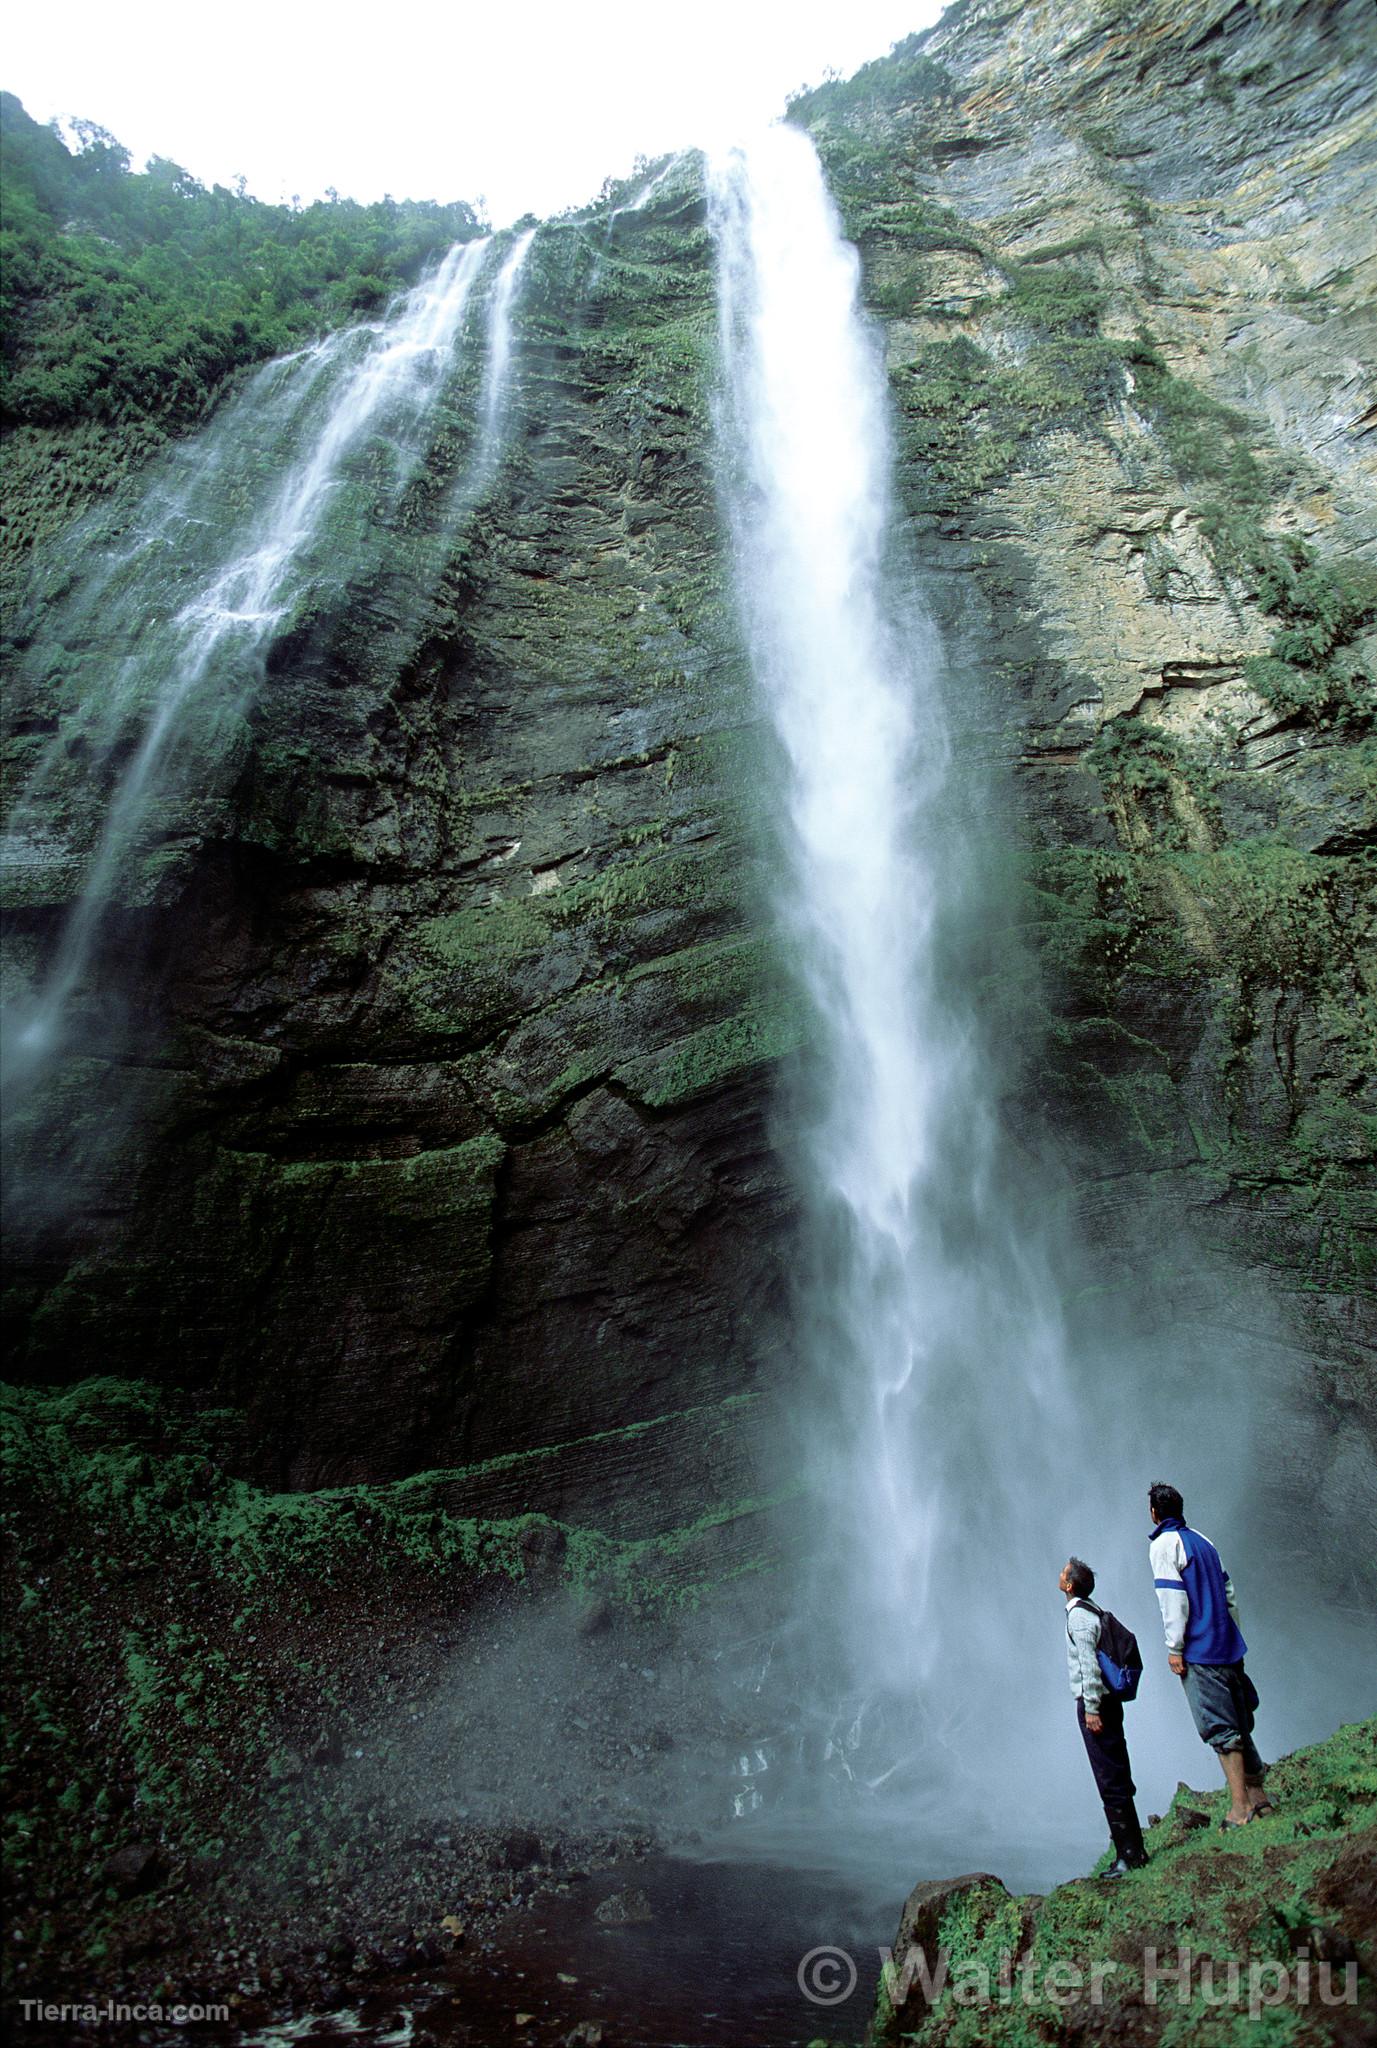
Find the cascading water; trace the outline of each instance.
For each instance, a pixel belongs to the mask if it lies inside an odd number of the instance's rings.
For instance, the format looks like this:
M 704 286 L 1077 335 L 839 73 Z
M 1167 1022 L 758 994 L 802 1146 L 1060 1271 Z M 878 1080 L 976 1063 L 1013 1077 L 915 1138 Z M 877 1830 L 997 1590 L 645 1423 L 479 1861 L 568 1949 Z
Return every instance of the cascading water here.
M 494 283 L 487 319 L 487 350 L 481 402 L 482 435 L 466 487 L 471 493 L 481 488 L 490 478 L 500 456 L 503 409 L 509 382 L 512 341 L 512 311 L 517 287 L 534 239 L 535 230 L 526 230 L 517 238 Z
M 1057 1299 L 1003 1189 L 994 1079 L 956 966 L 964 854 L 935 639 L 894 561 L 883 363 L 857 306 L 858 258 L 844 239 L 814 149 L 802 134 L 783 126 L 716 163 L 712 179 L 724 378 L 719 414 L 724 488 L 746 644 L 782 758 L 780 919 L 787 954 L 811 1018 L 813 1059 L 798 1148 L 810 1229 L 797 1315 L 809 1366 L 796 1400 L 801 1452 L 819 1496 L 826 1527 L 804 1621 L 813 1678 L 836 1689 L 836 1746 L 857 1752 L 873 1782 L 958 1731 L 1003 1616 L 1008 1650 L 1046 1623 L 1046 1586 L 1029 1575 L 1026 1512 L 1051 1485 L 1057 1435 L 1066 1426 Z
M 78 739 L 97 767 L 124 752 L 114 777 L 87 792 L 96 815 L 87 825 L 75 897 L 46 972 L 9 1001 L 5 1046 L 7 1101 L 13 1107 L 63 1047 L 65 1019 L 85 980 L 111 903 L 145 886 L 129 874 L 145 838 L 160 839 L 179 796 L 196 791 L 197 762 L 233 745 L 234 730 L 274 634 L 335 576 L 329 533 L 340 487 L 356 468 L 369 472 L 372 508 L 396 501 L 423 460 L 426 415 L 452 374 L 466 315 L 492 246 L 487 239 L 455 246 L 430 278 L 399 300 L 387 319 L 345 331 L 261 371 L 239 401 L 181 457 L 182 478 L 152 493 L 135 536 L 97 575 L 83 578 L 64 620 L 67 648 L 104 649 L 93 680 L 29 782 L 10 820 L 11 875 L 71 863 L 72 848 L 54 848 L 44 815 L 54 767 Z M 462 499 L 471 502 L 498 460 L 515 286 L 533 237 L 527 232 L 506 255 L 491 291 L 477 435 L 463 474 Z
M 1092 1557 L 1104 1597 L 1141 1633 L 1151 1689 L 1164 1681 L 1146 1559 L 1148 1479 L 1172 1476 L 1228 1545 L 1260 1644 L 1285 1642 L 1296 1630 L 1259 1515 L 1258 1438 L 1266 1398 L 1247 1337 L 1225 1316 L 1190 1343 L 1117 1319 L 1097 1265 L 1098 1314 L 1065 1308 L 1082 1255 L 1060 1235 L 1061 1170 L 1008 1133 L 1000 1102 L 1019 1064 L 992 1041 L 983 990 L 1021 970 L 1018 940 L 977 820 L 1008 808 L 948 705 L 941 647 L 915 599 L 892 514 L 884 358 L 858 306 L 859 271 L 807 136 L 783 126 L 713 166 L 710 213 L 718 252 L 722 387 L 718 408 L 720 469 L 746 646 L 779 754 L 778 925 L 810 1026 L 810 1059 L 787 1110 L 806 1218 L 796 1305 L 799 1359 L 788 1460 L 810 1488 L 815 1555 L 802 1571 L 795 1622 L 775 1643 L 774 1741 L 755 1752 L 741 1811 L 768 1803 L 769 1764 L 793 1757 L 807 1856 L 836 1856 L 837 1830 L 806 1816 L 840 1781 L 851 1808 L 846 1835 L 872 1881 L 890 1860 L 895 1886 L 985 1857 L 1010 1880 L 1041 1886 L 1078 1868 L 1096 1834 L 1096 1805 L 1069 1713 L 1056 1574 L 1069 1552 Z M 1340 1694 L 1365 1712 L 1355 1644 L 1330 1618 L 1324 1655 L 1331 1700 L 1258 1660 L 1274 1729 L 1323 1730 Z M 1164 1799 L 1191 1751 L 1177 1707 L 1160 1693 L 1132 1727 L 1139 1782 Z M 1295 1442 L 1311 1427 L 1289 1396 L 1274 1409 L 1278 1437 Z M 1170 1317 L 1171 1269 L 1158 1282 Z M 866 1849 L 853 1823 L 868 1812 Z

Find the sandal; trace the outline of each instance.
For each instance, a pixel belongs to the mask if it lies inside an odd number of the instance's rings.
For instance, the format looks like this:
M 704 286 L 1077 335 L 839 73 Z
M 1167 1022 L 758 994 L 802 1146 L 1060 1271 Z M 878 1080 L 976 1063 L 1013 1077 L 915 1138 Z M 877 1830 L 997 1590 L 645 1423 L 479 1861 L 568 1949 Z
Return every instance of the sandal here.
M 1253 1809 L 1244 1821 L 1236 1821 L 1226 1816 L 1219 1824 L 1219 1831 L 1227 1831 L 1245 1827 L 1251 1823 L 1256 1816 L 1257 1809 Z
M 1271 1800 L 1264 1800 L 1252 1808 L 1251 1818 L 1256 1819 L 1266 1814 L 1273 1814 L 1278 1810 Z

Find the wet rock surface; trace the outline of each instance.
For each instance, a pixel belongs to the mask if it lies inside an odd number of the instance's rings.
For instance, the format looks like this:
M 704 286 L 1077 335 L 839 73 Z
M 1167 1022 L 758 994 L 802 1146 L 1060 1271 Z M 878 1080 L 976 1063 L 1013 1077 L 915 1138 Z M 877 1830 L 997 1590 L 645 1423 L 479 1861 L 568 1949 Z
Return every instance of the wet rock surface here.
M 912 72 L 820 88 L 801 102 L 863 256 L 866 294 L 886 332 L 903 500 L 953 666 L 958 753 L 994 793 L 991 844 L 1015 821 L 1017 883 L 997 885 L 988 1004 L 1025 1041 L 1038 1011 L 1046 1028 L 1008 1103 L 1031 1141 L 1054 1127 L 1068 1167 L 1067 1200 L 1094 1272 L 1159 1344 L 1249 1356 L 1263 1399 L 1305 1443 L 1295 1455 L 1353 1506 L 1372 1496 L 1374 1361 L 1368 1337 L 1373 1173 L 1370 955 L 1376 507 L 1371 449 L 1374 325 L 1358 274 L 1374 257 L 1361 191 L 1373 172 L 1372 55 L 1357 9 L 1244 10 L 1221 3 L 1180 9 L 970 5 L 923 38 Z M 1020 969 L 1006 923 L 1016 905 L 1037 971 Z M 1333 629 L 1314 630 L 1301 616 L 1333 602 Z
M 301 1488 L 533 1453 L 513 1483 L 525 1506 L 650 1528 L 651 1500 L 682 1522 L 711 1471 L 719 1499 L 754 1491 L 750 1445 L 721 1402 L 781 1385 L 779 1271 L 794 1212 L 769 1107 L 800 1049 L 803 1018 L 780 973 L 757 816 L 769 762 L 728 605 L 712 473 L 713 283 L 698 167 L 686 158 L 639 209 L 560 224 L 537 237 L 521 284 L 509 447 L 482 505 L 455 522 L 463 392 L 384 545 L 347 492 L 337 514 L 341 593 L 280 636 L 237 742 L 128 882 L 97 979 L 143 962 L 132 1041 L 112 1068 L 94 1037 L 17 1140 L 10 1307 L 20 1370 L 37 1379 L 132 1367 L 245 1407 L 255 1476 Z M 1026 1051 L 1009 1110 L 1063 1147 L 1090 1262 L 1117 1287 L 1186 1240 L 1223 1276 L 1180 1294 L 1178 1325 L 1253 1322 L 1274 1378 L 1307 1378 L 1332 1418 L 1320 1456 L 1335 1487 L 1362 1485 L 1373 1367 L 1353 1325 L 1372 1158 L 1367 1101 L 1372 589 L 1358 577 L 1377 532 L 1364 423 L 1371 58 L 1359 6 L 1009 9 L 983 0 L 928 35 L 921 64 L 803 97 L 886 337 L 911 548 L 948 649 L 959 756 L 1007 812 L 991 822 L 991 1000 Z M 10 868 L 18 969 L 70 901 L 91 789 L 78 740 Z M 13 747 L 18 771 L 50 743 L 53 672 L 101 658 L 46 557 L 19 616 Z M 1010 950 L 1009 822 L 1023 869 L 1012 914 L 1030 954 Z M 665 1420 L 619 1463 L 615 1431 Z
M 767 1565 L 790 1534 L 776 1496 L 780 1409 L 794 1363 L 779 1338 L 796 1210 L 771 1111 L 808 1059 L 801 1016 L 782 975 L 758 815 L 772 773 L 728 607 L 711 467 L 712 277 L 698 166 L 687 160 L 641 211 L 554 225 L 537 238 L 522 296 L 509 454 L 472 521 L 447 518 L 466 448 L 457 405 L 396 525 L 370 536 L 363 498 L 342 494 L 333 595 L 274 644 L 260 691 L 195 794 L 140 851 L 96 971 L 124 1004 L 80 996 L 88 1040 L 18 1135 L 7 1313 L 26 1381 L 155 1380 L 206 1425 L 194 1457 L 164 1416 L 120 1424 L 142 1477 L 119 1467 L 88 1521 L 52 1512 L 7 1562 L 6 1599 L 28 1639 L 19 1804 L 44 1815 L 74 1787 L 83 1832 L 45 1850 L 21 1922 L 16 1982 L 87 1989 L 93 1925 L 114 1911 L 121 1984 L 233 1986 L 246 2023 L 370 2003 L 377 2030 L 437 1972 L 462 1971 L 523 1901 L 634 1892 L 647 1801 L 703 1764 L 702 1670 L 654 1616 L 633 1649 L 623 1633 L 629 1545 L 653 1543 L 656 1585 L 678 1598 Z M 1275 1487 L 1353 1518 L 1371 1497 L 1377 1389 L 1370 1338 L 1373 765 L 1369 10 L 1360 7 L 970 3 L 926 39 L 927 71 L 806 99 L 889 360 L 906 531 L 949 661 L 960 802 L 990 811 L 975 957 L 991 1034 L 1010 1048 L 1003 1108 L 1033 1154 L 1048 1146 L 1084 1256 L 1081 1337 L 1123 1309 L 1151 1344 L 1245 1361 L 1248 1400 L 1307 1420 L 1272 1437 Z M 103 784 L 74 705 L 82 663 L 107 661 L 67 603 L 88 528 L 39 553 L 17 622 L 10 759 L 19 782 L 57 737 L 52 788 L 10 861 L 12 959 L 22 977 L 72 904 Z M 501 1523 L 503 1570 L 559 1599 L 559 1682 L 513 1651 L 469 1692 L 489 1598 L 458 1571 L 448 1516 Z M 246 1587 L 230 1479 L 298 1500 L 307 1569 L 250 1623 Z M 413 2038 L 485 2040 L 525 2005 L 438 1989 Z M 166 1468 L 159 1518 L 212 1515 L 217 1535 L 174 1570 L 143 1538 L 139 1489 Z M 111 1619 L 79 1681 L 43 1617 L 91 1598 Z M 577 1986 L 532 2024 L 542 2043 L 600 2027 Z M 560 1811 L 561 1760 L 607 1790 L 606 1813 Z M 417 1571 L 371 1578 L 356 1552 L 395 1540 Z M 202 1759 L 170 1823 L 166 1756 Z M 246 1718 L 241 1700 L 270 1679 L 286 1704 Z M 78 1776 L 93 1751 L 115 1757 L 100 1788 Z

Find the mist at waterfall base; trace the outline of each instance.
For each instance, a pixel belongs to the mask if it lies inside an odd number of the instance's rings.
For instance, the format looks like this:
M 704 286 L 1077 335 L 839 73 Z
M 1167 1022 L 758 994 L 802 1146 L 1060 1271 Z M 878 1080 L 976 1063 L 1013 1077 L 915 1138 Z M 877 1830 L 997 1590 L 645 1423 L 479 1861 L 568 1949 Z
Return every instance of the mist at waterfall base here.
M 484 238 L 455 246 L 431 274 L 374 320 L 265 365 L 197 438 L 171 451 L 132 509 L 93 514 L 30 602 L 29 619 L 42 627 L 22 687 L 40 729 L 52 729 L 8 815 L 4 854 L 10 900 L 21 906 L 6 936 L 3 1038 L 7 1214 L 18 1231 L 83 1204 L 155 1104 L 161 1047 L 160 952 L 178 941 L 160 928 L 159 909 L 174 905 L 202 845 L 233 828 L 236 781 L 251 753 L 250 721 L 276 667 L 317 624 L 346 616 L 350 592 L 397 570 L 396 533 L 412 525 L 409 608 L 419 611 L 453 532 L 492 476 L 502 441 L 513 294 L 533 237 L 526 232 L 504 247 Z M 428 450 L 443 431 L 466 443 L 441 531 L 424 546 L 406 512 Z M 58 773 L 75 758 L 87 764 L 76 816 L 63 817 L 60 840 L 43 813 Z M 51 1144 L 54 1090 L 71 1102 L 61 1150 Z M 483 358 L 474 399 L 473 354 Z
M 1267 1393 L 1265 1302 L 1240 1334 L 1204 1315 L 1194 1343 L 1104 1299 L 1056 1221 L 1069 1193 L 1049 1140 L 1011 1126 L 1010 1106 L 1037 1044 L 993 1043 L 986 992 L 1014 974 L 1018 945 L 979 823 L 1008 802 L 952 745 L 960 709 L 944 702 L 943 654 L 893 523 L 883 357 L 857 306 L 858 272 L 809 139 L 783 126 L 714 164 L 710 198 L 720 277 L 722 488 L 745 638 L 778 749 L 777 911 L 787 963 L 812 1018 L 812 1054 L 778 1120 L 808 1213 L 795 1295 L 798 1352 L 786 1465 L 802 1477 L 818 1537 L 766 1691 L 795 1722 L 789 1738 L 762 1748 L 755 1797 L 775 1810 L 757 1842 L 890 1870 L 896 1883 L 987 1863 L 1011 1882 L 1041 1887 L 1088 1865 L 1104 1833 L 1068 1695 L 1057 1572 L 1073 1551 L 1096 1564 L 1102 1598 L 1139 1632 L 1151 1674 L 1129 1724 L 1144 1807 L 1163 1808 L 1179 1776 L 1213 1779 L 1166 1664 L 1146 1562 L 1148 1481 L 1163 1476 L 1184 1488 L 1192 1517 L 1217 1537 L 1240 1584 L 1273 1749 L 1370 1709 L 1360 1615 L 1309 1613 L 1297 1659 L 1295 1586 L 1278 1585 L 1271 1521 L 1302 1506 L 1268 1477 L 1267 1445 L 1308 1431 L 1284 1382 Z M 1329 1592 L 1343 1518 L 1308 1504 L 1303 1549 Z M 1066 1306 L 1089 1287 L 1090 1315 Z

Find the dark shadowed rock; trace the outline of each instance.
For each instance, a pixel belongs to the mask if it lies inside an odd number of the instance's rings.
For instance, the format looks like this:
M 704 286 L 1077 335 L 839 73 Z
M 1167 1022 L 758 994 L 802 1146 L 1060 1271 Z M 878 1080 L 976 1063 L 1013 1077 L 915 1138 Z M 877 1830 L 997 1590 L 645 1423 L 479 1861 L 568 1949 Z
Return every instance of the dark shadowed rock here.
M 595 1910 L 594 1917 L 599 1924 L 610 1926 L 623 1926 L 649 1923 L 655 1917 L 649 1899 L 643 1888 L 628 1886 L 612 1894 L 601 1902 Z
M 237 1462 L 276 1487 L 315 1488 L 445 1468 L 456 1512 L 583 1520 L 638 1539 L 696 1523 L 706 1502 L 750 1499 L 787 1375 L 778 1315 L 795 1202 L 772 1136 L 771 1104 L 808 1028 L 781 970 L 757 825 L 770 757 L 732 616 L 712 478 L 713 270 L 693 169 L 669 193 L 620 219 L 613 262 L 565 235 L 538 237 L 519 294 L 510 451 L 472 528 L 450 519 L 460 454 L 447 434 L 426 450 L 407 520 L 367 548 L 341 497 L 334 596 L 282 636 L 234 743 L 142 852 L 100 974 L 119 992 L 136 960 L 163 962 L 159 987 L 132 990 L 157 1042 L 112 1062 L 98 1045 L 36 1111 L 15 1166 L 79 1158 L 60 1216 L 18 1201 L 11 1257 L 17 1371 L 34 1380 L 137 1373 L 246 1410 Z M 1372 1480 L 1373 1371 L 1353 1305 L 1366 1174 L 1363 959 L 1373 923 L 1360 852 L 1373 820 L 1361 757 L 1372 608 L 1353 598 L 1330 680 L 1271 661 L 1289 537 L 1311 551 L 1325 594 L 1375 533 L 1360 470 L 1367 172 L 1348 125 L 1373 65 L 1367 8 L 1147 0 L 1128 17 L 1067 0 L 1047 9 L 955 8 L 923 43 L 940 93 L 822 86 L 795 109 L 815 130 L 888 352 L 904 545 L 945 639 L 956 757 L 993 764 L 999 933 L 1027 932 L 1033 973 L 1000 941 L 983 975 L 991 1033 L 1030 1049 L 1006 1106 L 1036 1144 L 1063 1141 L 1088 1262 L 1126 1291 L 1192 1244 L 1164 1343 L 1206 1324 L 1243 1327 L 1269 1386 L 1316 1418 L 1295 1485 L 1356 1506 Z M 16 773 L 57 720 L 57 763 L 14 867 L 21 965 L 69 910 L 95 802 L 75 711 L 49 687 L 87 642 L 46 594 L 72 558 L 65 534 L 34 553 L 12 685 Z M 98 1106 L 119 1102 L 127 1149 L 87 1158 Z M 701 1543 L 724 1568 L 759 1536 L 725 1519 Z
M 155 1889 L 167 1877 L 167 1866 L 160 1848 L 154 1843 L 127 1844 L 113 1852 L 103 1865 L 102 1874 L 106 1882 L 114 1886 L 122 1896 L 129 1897 Z
M 526 1869 L 541 1860 L 541 1841 L 539 1836 L 529 1831 L 515 1830 L 505 1836 L 498 1846 L 494 1859 L 499 1867 L 512 1870 Z

